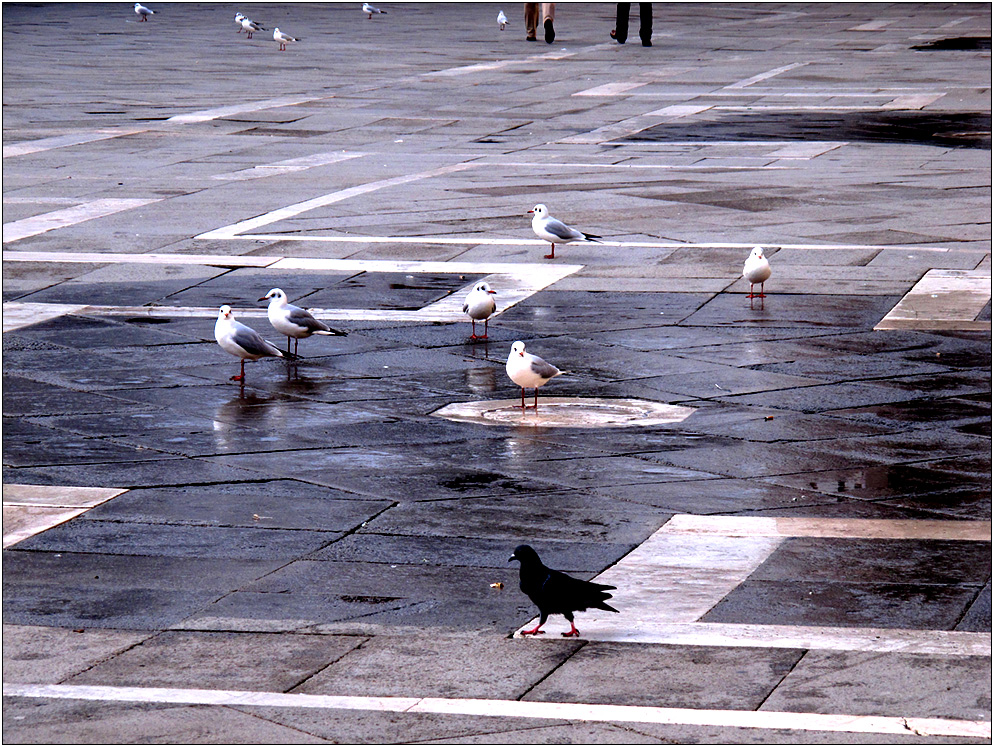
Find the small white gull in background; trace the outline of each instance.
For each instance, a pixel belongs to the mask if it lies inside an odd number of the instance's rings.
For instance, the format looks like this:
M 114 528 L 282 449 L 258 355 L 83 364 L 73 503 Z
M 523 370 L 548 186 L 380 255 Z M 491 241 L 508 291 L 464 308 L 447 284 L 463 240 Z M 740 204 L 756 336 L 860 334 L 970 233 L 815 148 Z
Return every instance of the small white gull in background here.
M 274 288 L 258 301 L 270 300 L 267 312 L 268 318 L 274 329 L 287 337 L 287 353 L 289 354 L 289 339 L 294 337 L 294 355 L 297 356 L 297 347 L 299 340 L 315 334 L 320 335 L 346 336 L 345 332 L 330 327 L 317 319 L 308 311 L 300 307 L 288 303 L 285 292 L 279 288 Z
M 241 368 L 240 375 L 232 376 L 231 380 L 244 382 L 244 360 L 250 360 L 254 361 L 264 357 L 283 357 L 281 351 L 263 338 L 254 330 L 238 322 L 234 318 L 230 306 L 224 305 L 219 308 L 219 313 L 215 326 L 215 339 L 223 350 L 241 359 Z
M 134 12 L 140 16 L 140 21 L 145 22 L 148 16 L 156 13 L 154 11 L 138 2 L 134 3 Z
M 237 33 L 241 33 L 243 29 L 242 26 L 242 22 L 245 18 L 245 16 L 239 12 L 235 14 L 235 22 L 238 27 Z
M 746 298 L 752 299 L 755 298 L 765 298 L 764 287 L 765 281 L 771 277 L 771 269 L 769 261 L 765 256 L 762 247 L 758 246 L 753 248 L 743 267 L 743 276 L 750 284 L 750 291 Z M 759 294 L 754 294 L 754 286 L 757 282 L 762 286 Z
M 260 24 L 244 16 L 240 22 L 243 29 L 248 32 L 247 34 L 247 38 L 251 39 L 255 31 L 264 30 L 268 30 Z
M 506 365 L 506 371 L 511 380 L 521 388 L 522 410 L 526 409 L 524 388 L 535 388 L 535 393 L 534 407 L 537 411 L 537 390 L 554 377 L 565 373 L 541 358 L 525 351 L 525 344 L 520 341 L 515 341 L 512 346 Z
M 386 14 L 387 12 L 378 8 L 374 6 L 369 3 L 364 3 L 362 7 L 362 11 L 371 19 L 374 14 Z
M 503 31 L 507 23 L 507 18 L 502 10 L 498 12 L 497 21 L 499 25 L 500 30 Z
M 496 304 L 493 296 L 497 293 L 485 282 L 478 282 L 466 297 L 462 312 L 468 314 L 473 325 L 473 331 L 470 339 L 488 339 L 488 319 L 496 312 Z M 477 337 L 475 330 L 475 324 L 476 320 L 483 320 L 485 325 L 484 335 Z
M 279 51 L 286 51 L 286 44 L 300 41 L 301 40 L 281 32 L 277 26 L 274 31 L 273 39 L 280 44 Z
M 591 241 L 596 243 L 600 236 L 581 232 L 566 225 L 549 214 L 548 209 L 544 204 L 538 204 L 527 213 L 535 213 L 532 222 L 532 229 L 538 237 L 549 242 L 551 246 L 551 253 L 543 256 L 548 259 L 554 259 L 555 244 L 567 244 L 576 241 Z

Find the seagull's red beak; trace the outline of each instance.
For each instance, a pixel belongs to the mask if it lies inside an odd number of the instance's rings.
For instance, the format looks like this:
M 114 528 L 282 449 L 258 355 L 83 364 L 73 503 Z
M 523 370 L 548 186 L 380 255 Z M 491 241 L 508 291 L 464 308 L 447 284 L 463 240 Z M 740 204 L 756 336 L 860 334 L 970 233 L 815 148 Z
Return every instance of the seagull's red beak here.
M 520 353 L 519 351 L 519 356 L 523 357 L 524 356 L 524 352 L 522 350 Z
M 488 294 L 491 294 L 496 295 L 497 293 L 496 291 L 492 290 L 487 290 Z
M 534 212 L 534 210 L 529 210 L 528 209 L 527 214 L 533 214 Z

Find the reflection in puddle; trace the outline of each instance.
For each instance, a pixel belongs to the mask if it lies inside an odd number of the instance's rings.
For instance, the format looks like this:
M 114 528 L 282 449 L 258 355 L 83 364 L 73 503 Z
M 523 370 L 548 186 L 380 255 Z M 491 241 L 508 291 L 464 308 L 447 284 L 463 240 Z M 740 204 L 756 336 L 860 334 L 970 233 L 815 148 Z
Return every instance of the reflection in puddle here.
M 471 391 L 478 394 L 486 394 L 494 392 L 497 388 L 496 371 L 492 367 L 468 369 L 465 371 L 466 385 Z

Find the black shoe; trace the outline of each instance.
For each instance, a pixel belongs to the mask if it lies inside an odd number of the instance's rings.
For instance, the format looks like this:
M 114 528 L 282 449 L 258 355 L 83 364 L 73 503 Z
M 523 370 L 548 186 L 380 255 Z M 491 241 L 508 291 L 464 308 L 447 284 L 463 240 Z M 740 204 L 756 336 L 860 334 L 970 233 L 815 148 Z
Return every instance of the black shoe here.
M 526 36 L 526 41 L 537 41 L 537 38 L 533 36 L 528 36 L 527 38 Z
M 651 47 L 653 46 L 651 41 L 649 40 L 643 40 L 642 42 L 642 46 L 645 47 Z
M 555 33 L 552 19 L 548 19 L 544 22 L 545 34 L 545 39 L 546 43 L 551 44 L 555 39 Z

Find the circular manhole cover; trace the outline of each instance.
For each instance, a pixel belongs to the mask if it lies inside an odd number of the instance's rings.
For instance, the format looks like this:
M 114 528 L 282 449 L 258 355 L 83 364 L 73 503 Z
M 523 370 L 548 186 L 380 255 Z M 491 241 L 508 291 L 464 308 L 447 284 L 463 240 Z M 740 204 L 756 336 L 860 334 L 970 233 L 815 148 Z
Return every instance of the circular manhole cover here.
M 432 414 L 449 420 L 489 425 L 502 425 L 569 428 L 593 428 L 647 426 L 681 422 L 693 412 L 693 408 L 636 399 L 615 399 L 560 397 L 539 397 L 537 410 L 530 406 L 523 412 L 518 399 L 476 402 L 454 403 L 441 408 Z

